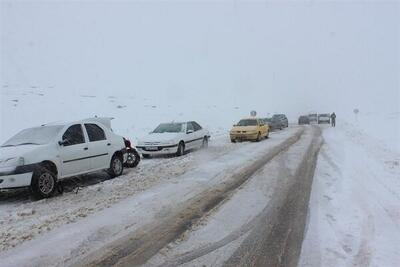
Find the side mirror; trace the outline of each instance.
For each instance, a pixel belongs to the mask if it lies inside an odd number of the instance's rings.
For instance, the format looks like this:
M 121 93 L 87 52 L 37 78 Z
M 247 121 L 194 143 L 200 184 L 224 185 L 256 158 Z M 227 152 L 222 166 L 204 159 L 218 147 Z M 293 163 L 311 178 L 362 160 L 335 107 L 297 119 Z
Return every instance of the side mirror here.
M 190 134 L 194 132 L 194 130 L 187 130 L 187 134 Z
M 58 142 L 58 143 L 60 146 L 64 146 L 69 144 L 69 141 L 66 139 L 63 140 Z

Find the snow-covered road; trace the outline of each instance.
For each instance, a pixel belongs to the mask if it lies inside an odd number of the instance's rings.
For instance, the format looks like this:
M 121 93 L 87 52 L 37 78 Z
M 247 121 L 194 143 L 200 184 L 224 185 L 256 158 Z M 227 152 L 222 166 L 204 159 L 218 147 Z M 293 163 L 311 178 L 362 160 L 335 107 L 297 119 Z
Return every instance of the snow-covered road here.
M 137 266 L 257 266 L 295 266 L 300 256 L 299 266 L 396 266 L 400 260 L 400 155 L 376 142 L 350 125 L 344 124 L 334 128 L 322 126 L 324 142 L 316 163 L 315 156 L 318 149 L 319 127 L 294 127 L 271 134 L 271 138 L 262 142 L 231 144 L 225 135 L 218 136 L 211 142 L 208 150 L 195 151 L 180 158 L 159 158 L 143 161 L 138 169 L 126 170 L 125 175 L 109 181 L 106 175 L 93 174 L 76 180 L 82 187 L 77 191 L 73 181 L 68 184 L 69 191 L 53 198 L 34 202 L 23 192 L 2 196 L 0 202 L 0 266 Z M 309 216 L 306 222 L 308 195 L 311 189 L 311 179 L 315 163 L 316 168 L 309 205 Z
M 300 266 L 309 267 L 323 266 L 327 267 L 348 266 L 376 266 L 395 267 L 400 265 L 400 155 L 383 146 L 367 135 L 359 131 L 349 124 L 344 124 L 334 128 L 329 128 L 325 130 L 323 135 L 325 143 L 321 149 L 315 174 L 310 204 L 310 216 L 309 223 L 301 254 Z

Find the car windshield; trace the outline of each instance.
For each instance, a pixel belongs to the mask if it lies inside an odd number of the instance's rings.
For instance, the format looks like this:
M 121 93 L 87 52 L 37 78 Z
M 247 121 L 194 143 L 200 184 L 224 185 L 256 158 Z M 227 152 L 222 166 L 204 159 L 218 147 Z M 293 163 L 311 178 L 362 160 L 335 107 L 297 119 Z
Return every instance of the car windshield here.
M 240 120 L 238 124 L 236 125 L 239 126 L 256 126 L 257 124 L 257 120 L 253 119 L 243 119 L 245 120 Z
M 161 124 L 152 132 L 155 133 L 175 133 L 182 132 L 183 130 L 183 124 L 181 123 L 164 123 L 166 124 Z
M 2 147 L 13 146 L 26 145 L 30 144 L 39 145 L 46 144 L 53 140 L 61 130 L 63 126 L 56 125 L 58 126 L 44 126 L 26 129 L 21 131 L 3 144 Z

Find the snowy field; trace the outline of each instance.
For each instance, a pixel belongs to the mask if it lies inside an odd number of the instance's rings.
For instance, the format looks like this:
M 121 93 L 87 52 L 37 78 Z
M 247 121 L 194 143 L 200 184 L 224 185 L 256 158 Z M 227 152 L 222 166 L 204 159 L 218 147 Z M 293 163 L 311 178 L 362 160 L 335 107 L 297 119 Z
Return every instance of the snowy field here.
M 102 94 L 85 94 L 84 90 L 78 91 L 67 89 L 63 90 L 46 85 L 25 87 L 14 85 L 2 85 L 0 99 L 0 143 L 4 142 L 22 129 L 36 126 L 51 122 L 62 121 L 73 121 L 96 116 L 114 117 L 112 125 L 115 132 L 134 141 L 155 129 L 158 124 L 164 122 L 194 120 L 204 127 L 209 129 L 213 135 L 226 134 L 230 127 L 241 118 L 249 115 L 252 106 L 227 106 L 211 99 L 207 105 L 199 104 L 194 101 L 181 101 L 177 99 L 171 99 L 167 102 L 156 99 L 136 96 L 134 93 L 130 94 L 128 89 L 126 95 Z M 264 112 L 260 110 L 260 116 L 267 116 L 269 111 L 266 107 Z

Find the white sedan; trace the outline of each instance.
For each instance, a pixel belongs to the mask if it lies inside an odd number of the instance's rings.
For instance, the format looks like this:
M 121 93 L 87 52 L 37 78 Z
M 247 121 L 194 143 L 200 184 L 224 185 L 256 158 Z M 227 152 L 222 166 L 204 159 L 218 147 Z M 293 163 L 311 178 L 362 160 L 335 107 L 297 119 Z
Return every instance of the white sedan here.
M 30 187 L 34 195 L 38 198 L 50 197 L 54 193 L 58 181 L 69 177 L 102 170 L 107 170 L 112 177 L 121 175 L 123 171 L 123 166 L 126 156 L 126 150 L 123 137 L 112 133 L 110 118 L 94 118 L 75 122 L 50 124 L 23 130 L 4 143 L 0 148 L 0 189 L 6 189 L 22 187 Z
M 138 151 L 142 154 L 144 158 L 148 158 L 153 155 L 159 155 L 174 154 L 181 157 L 187 150 L 207 147 L 210 136 L 209 132 L 201 127 L 197 122 L 193 121 L 183 122 L 162 123 L 152 132 L 148 136 L 141 140 L 139 142 L 137 146 Z

